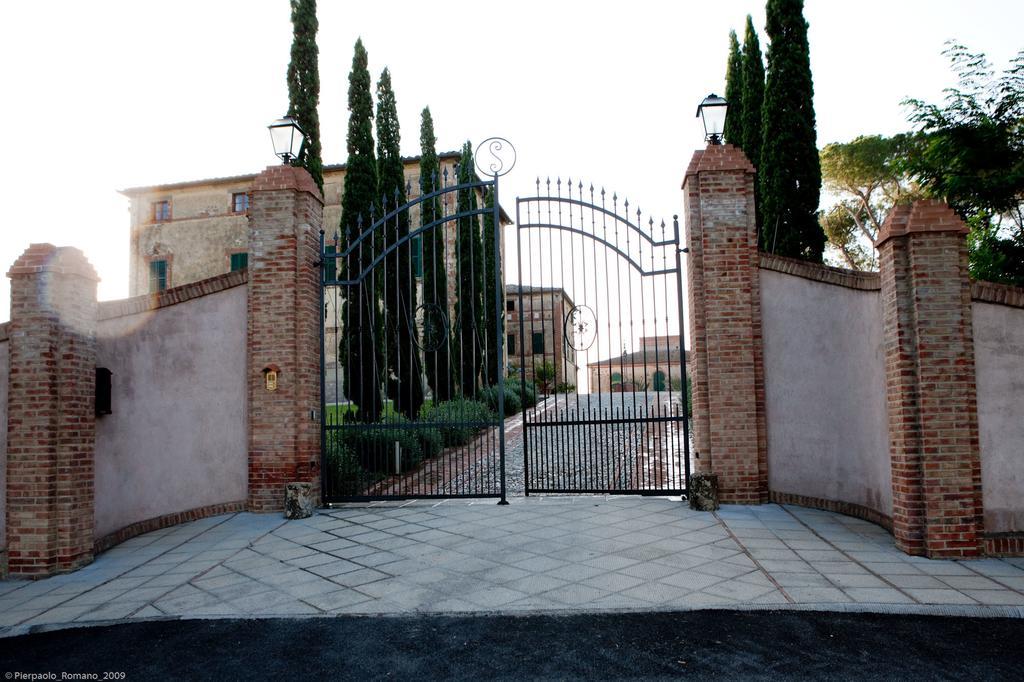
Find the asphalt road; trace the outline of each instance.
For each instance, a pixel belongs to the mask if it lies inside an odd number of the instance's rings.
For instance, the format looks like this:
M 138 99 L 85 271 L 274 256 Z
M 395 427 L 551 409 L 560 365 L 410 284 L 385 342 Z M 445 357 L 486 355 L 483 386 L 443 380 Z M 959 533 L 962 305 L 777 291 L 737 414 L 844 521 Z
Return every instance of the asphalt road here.
M 349 617 L 304 619 L 162 621 L 47 632 L 0 640 L 0 667 L 6 680 L 29 679 L 28 674 L 53 674 L 42 679 L 156 680 L 197 679 L 232 680 L 291 679 L 596 679 L 600 680 L 637 678 L 870 680 L 1019 679 L 1024 665 L 1024 620 L 768 611 L 744 612 L 708 611 L 701 612 L 574 615 Z M 97 677 L 61 677 L 86 673 Z

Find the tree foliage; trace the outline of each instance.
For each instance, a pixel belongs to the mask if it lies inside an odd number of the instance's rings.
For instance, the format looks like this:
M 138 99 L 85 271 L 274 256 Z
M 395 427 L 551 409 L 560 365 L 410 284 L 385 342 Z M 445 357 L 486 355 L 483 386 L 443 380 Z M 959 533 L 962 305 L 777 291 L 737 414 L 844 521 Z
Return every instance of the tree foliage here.
M 910 108 L 910 119 L 917 127 L 907 154 L 905 169 L 930 196 L 945 199 L 970 227 L 971 273 L 974 277 L 1024 285 L 1024 102 L 1024 49 L 1019 52 L 998 78 L 983 53 L 971 53 L 964 45 L 950 43 L 944 51 L 958 77 L 957 86 L 945 89 L 945 102 L 940 106 L 913 99 L 904 101 Z
M 415 316 L 417 306 L 415 281 L 412 270 L 408 210 L 400 210 L 390 219 L 384 219 L 382 249 L 388 254 L 384 260 L 383 276 L 384 328 L 388 393 L 396 410 L 411 419 L 416 418 L 423 402 L 422 369 L 417 348 L 418 332 Z M 382 214 L 393 212 L 407 204 L 407 190 L 400 150 L 400 129 L 390 71 L 385 67 L 378 82 L 376 127 L 378 136 L 377 151 L 378 191 L 381 197 Z
M 830 143 L 820 151 L 820 160 L 824 186 L 840 198 L 835 206 L 821 214 L 820 221 L 830 246 L 836 250 L 849 268 L 860 270 L 874 270 L 878 265 L 872 243 L 876 238 L 885 218 L 896 203 L 909 201 L 920 196 L 918 188 L 908 177 L 904 169 L 909 141 L 906 135 L 901 134 L 891 137 L 875 135 L 860 136 L 847 143 Z
M 803 16 L 803 0 L 768 0 L 766 29 L 770 42 L 767 54 L 767 69 L 762 122 L 763 145 L 758 166 L 762 222 L 759 242 L 762 249 L 777 254 L 814 261 L 821 261 L 825 239 L 817 218 L 821 177 L 816 139 L 813 91 L 807 36 L 807 23 Z
M 483 315 L 484 277 L 483 250 L 480 231 L 480 223 L 477 215 L 468 215 L 458 219 L 456 245 L 457 279 L 456 323 L 458 331 L 454 351 L 459 368 L 458 373 L 459 383 L 464 397 L 473 397 L 479 385 L 483 359 L 482 339 L 480 333 L 484 324 Z M 471 143 L 467 140 L 462 149 L 458 170 L 457 180 L 460 185 L 474 182 L 476 178 Z M 478 210 L 476 189 L 468 188 L 457 191 L 457 211 L 460 215 Z
M 751 16 L 748 14 L 742 51 L 743 81 L 740 115 L 742 126 L 742 148 L 747 156 L 755 166 L 759 166 L 762 146 L 762 126 L 765 79 L 765 73 L 759 41 Z M 761 199 L 759 185 L 755 189 L 757 224 L 759 231 L 761 227 Z
M 744 148 L 743 130 L 743 110 L 744 71 L 743 58 L 735 31 L 729 31 L 729 54 L 727 64 L 725 98 L 728 103 L 728 114 L 725 122 L 724 135 L 726 142 L 742 149 Z
M 291 0 L 291 19 L 293 27 L 293 38 L 287 75 L 289 99 L 288 115 L 293 117 L 305 134 L 305 141 L 293 165 L 305 168 L 311 175 L 322 193 L 323 187 L 323 177 L 318 109 L 320 85 L 318 67 L 318 47 L 316 41 L 318 22 L 316 14 L 316 0 Z
M 428 384 L 431 388 L 435 403 L 453 398 L 450 358 L 449 313 L 448 286 L 445 239 L 446 230 L 442 224 L 425 232 L 421 237 L 423 257 L 423 303 L 426 313 L 423 321 L 425 345 L 424 359 Z M 420 194 L 427 195 L 441 188 L 440 166 L 437 154 L 433 120 L 429 108 L 424 108 L 421 114 L 420 143 L 421 154 L 419 172 Z M 421 226 L 428 226 L 443 216 L 440 200 L 436 197 L 420 203 Z
M 498 340 L 504 335 L 504 319 L 501 313 L 501 303 L 498 299 L 500 275 L 498 269 L 500 262 L 495 256 L 496 241 L 500 248 L 500 227 L 495 230 L 494 205 L 494 192 L 492 187 L 485 195 L 484 207 L 488 209 L 483 218 L 482 242 L 484 270 L 483 275 L 483 289 L 482 314 L 485 355 L 485 374 L 483 382 L 485 386 L 496 383 L 499 379 L 500 359 L 498 352 Z
M 348 99 L 349 121 L 347 143 L 348 154 L 340 223 L 341 251 L 346 252 L 371 225 L 377 193 L 377 172 L 372 131 L 373 109 L 367 53 L 360 39 L 356 41 L 349 81 Z M 381 413 L 382 401 L 380 390 L 382 369 L 378 346 L 380 335 L 377 328 L 379 317 L 378 291 L 368 276 L 345 290 L 342 317 L 345 325 L 339 349 L 342 357 L 344 384 L 347 397 L 357 405 L 356 419 L 368 422 L 377 421 Z M 369 267 L 376 255 L 378 245 L 372 237 L 360 241 L 343 262 L 346 279 L 354 280 Z

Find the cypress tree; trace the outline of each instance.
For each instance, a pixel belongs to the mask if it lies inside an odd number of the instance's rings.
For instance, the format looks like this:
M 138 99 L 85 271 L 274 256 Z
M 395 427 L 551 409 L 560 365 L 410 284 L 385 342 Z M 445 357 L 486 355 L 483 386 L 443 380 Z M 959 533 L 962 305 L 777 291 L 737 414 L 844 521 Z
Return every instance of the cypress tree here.
M 744 150 L 743 125 L 743 116 L 744 106 L 743 102 L 744 72 L 743 58 L 735 31 L 729 31 L 729 55 L 727 65 L 725 98 L 728 103 L 728 115 L 725 122 L 724 135 L 726 142 Z
M 458 285 L 457 289 L 456 316 L 458 332 L 456 340 L 455 360 L 458 365 L 458 380 L 464 397 L 476 396 L 482 365 L 482 345 L 479 334 L 484 324 L 482 316 L 484 288 L 483 284 L 484 264 L 479 220 L 476 214 L 457 219 L 456 256 Z M 467 184 L 476 180 L 471 143 L 467 140 L 462 149 L 457 178 L 459 185 Z M 475 189 L 470 188 L 457 191 L 457 212 L 461 214 L 478 210 L 478 202 Z
M 782 255 L 820 262 L 826 239 L 817 219 L 821 174 L 816 138 L 812 77 L 810 69 L 806 22 L 802 14 L 803 0 L 768 0 L 766 30 L 770 42 L 767 53 L 767 75 L 763 113 L 763 145 L 759 167 L 762 225 L 759 241 L 762 249 Z
M 355 45 L 352 67 L 349 77 L 348 106 L 350 112 L 347 142 L 348 153 L 340 225 L 342 239 L 341 252 L 346 251 L 372 223 L 377 187 L 377 173 L 372 132 L 373 110 L 366 51 L 360 38 Z M 344 326 L 340 345 L 346 396 L 358 406 L 355 418 L 367 422 L 377 421 L 381 413 L 382 403 L 380 388 L 382 369 L 378 351 L 380 334 L 376 333 L 379 315 L 378 296 L 371 272 L 366 278 L 346 288 L 342 312 Z M 354 248 L 343 264 L 346 279 L 355 280 L 374 260 L 377 246 L 372 238 L 366 238 Z
M 389 381 L 389 396 L 394 402 L 396 410 L 411 419 L 415 419 L 423 402 L 422 369 L 416 343 L 418 332 L 415 319 L 415 312 L 417 307 L 415 282 L 412 270 L 408 210 L 402 210 L 385 223 L 383 249 L 394 249 L 384 260 L 384 294 L 386 359 Z M 400 153 L 400 130 L 395 99 L 389 70 L 385 67 L 378 82 L 377 99 L 377 147 L 378 191 L 381 196 L 382 215 L 403 207 L 408 202 L 404 169 Z
M 423 273 L 423 304 L 427 312 L 423 321 L 424 327 L 425 348 L 424 357 L 427 377 L 435 403 L 450 400 L 452 396 L 452 386 L 449 327 L 448 320 L 449 310 L 447 268 L 445 254 L 445 227 L 440 225 L 421 234 Z M 437 153 L 433 122 L 429 108 L 424 108 L 421 115 L 420 142 L 421 151 L 420 166 L 420 194 L 430 194 L 441 187 L 440 165 Z M 421 226 L 427 226 L 443 216 L 440 201 L 437 197 L 420 203 Z M 444 317 L 436 315 L 439 309 Z
M 498 294 L 498 262 L 495 257 L 495 243 L 496 239 L 500 242 L 500 231 L 496 236 L 494 214 L 494 193 L 493 188 L 485 194 L 484 206 L 488 209 L 483 218 L 482 242 L 484 270 L 483 275 L 483 288 L 484 294 L 482 304 L 485 353 L 485 384 L 496 385 L 501 364 L 498 349 L 499 335 L 504 333 L 504 319 L 496 301 Z
M 747 18 L 743 50 L 742 127 L 743 148 L 747 156 L 755 166 L 759 166 L 762 146 L 762 113 L 764 97 L 764 80 L 765 74 L 759 40 L 750 15 Z M 755 201 L 758 229 L 761 229 L 761 197 L 758 182 L 755 186 Z
M 293 165 L 303 167 L 310 173 L 322 193 L 323 187 L 323 177 L 318 110 L 319 97 L 318 48 L 316 41 L 318 22 L 316 14 L 316 0 L 291 0 L 291 19 L 293 26 L 293 38 L 287 75 L 289 98 L 288 115 L 293 117 L 305 134 L 305 141 Z

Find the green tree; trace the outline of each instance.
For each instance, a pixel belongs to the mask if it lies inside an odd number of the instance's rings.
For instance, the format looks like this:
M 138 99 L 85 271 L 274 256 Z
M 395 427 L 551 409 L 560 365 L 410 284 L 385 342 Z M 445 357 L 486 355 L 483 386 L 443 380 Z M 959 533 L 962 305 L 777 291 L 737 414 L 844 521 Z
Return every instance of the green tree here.
M 484 324 L 483 315 L 484 277 L 483 247 L 480 231 L 480 223 L 477 215 L 469 215 L 458 219 L 456 240 L 457 284 L 456 316 L 458 329 L 455 352 L 460 386 L 464 397 L 474 397 L 478 388 L 482 366 L 482 340 L 480 334 Z M 471 143 L 467 140 L 462 149 L 457 178 L 459 185 L 471 183 L 478 179 L 475 172 Z M 457 210 L 459 214 L 470 213 L 479 209 L 476 188 L 468 188 L 457 191 Z
M 318 22 L 316 14 L 316 0 L 291 0 L 291 19 L 293 26 L 293 40 L 287 74 L 289 100 L 288 115 L 293 117 L 305 134 L 305 141 L 293 165 L 306 168 L 322 192 L 323 188 L 323 177 L 318 110 L 319 97 L 318 48 L 316 41 Z
M 768 0 L 766 29 L 770 42 L 767 54 L 768 65 L 763 110 L 763 144 L 759 167 L 762 226 L 759 243 L 762 249 L 776 254 L 821 262 L 825 239 L 817 217 L 821 177 L 816 139 L 813 91 L 807 36 L 807 23 L 803 16 L 803 0 Z
M 371 227 L 377 193 L 377 172 L 372 131 L 373 109 L 367 53 L 360 38 L 355 45 L 348 94 L 349 123 L 347 141 L 348 154 L 339 232 L 342 236 L 341 252 L 351 251 L 343 264 L 346 279 L 357 280 L 369 267 L 376 255 L 378 245 L 372 235 L 356 243 L 364 232 Z M 339 349 L 342 357 L 344 386 L 347 397 L 358 406 L 355 418 L 367 422 L 377 421 L 382 410 L 381 385 L 382 367 L 379 355 L 379 314 L 378 293 L 369 274 L 343 291 L 344 301 L 342 311 L 344 326 Z
M 920 193 L 904 171 L 908 140 L 906 135 L 901 134 L 891 137 L 875 135 L 860 136 L 847 143 L 830 143 L 820 151 L 820 161 L 824 186 L 839 197 L 839 201 L 831 209 L 820 214 L 820 222 L 830 245 L 838 252 L 847 266 L 859 270 L 873 270 L 878 266 L 873 244 L 885 218 L 896 203 L 913 200 Z
M 495 257 L 495 244 L 496 240 L 500 243 L 500 232 L 495 231 L 494 210 L 494 194 L 493 189 L 486 193 L 484 206 L 488 209 L 483 218 L 482 240 L 484 269 L 483 276 L 483 288 L 484 292 L 482 304 L 483 333 L 485 350 L 485 384 L 496 384 L 499 376 L 500 357 L 498 353 L 498 339 L 504 336 L 504 317 L 501 312 L 500 303 L 496 299 L 498 295 L 498 282 L 500 274 L 497 270 L 498 262 Z
M 747 15 L 746 30 L 742 49 L 743 83 L 740 114 L 742 125 L 743 150 L 752 163 L 759 167 L 762 145 L 762 126 L 765 79 L 765 72 L 757 33 L 754 28 L 751 16 Z M 755 186 L 756 221 L 759 231 L 762 226 L 760 184 Z
M 421 235 L 423 272 L 424 338 L 424 357 L 427 377 L 435 403 L 452 399 L 452 385 L 449 325 L 448 320 L 449 310 L 447 268 L 445 253 L 445 228 L 443 224 L 429 229 Z M 420 144 L 421 151 L 419 180 L 421 194 L 427 195 L 441 188 L 440 164 L 436 150 L 436 140 L 432 115 L 427 106 L 421 113 Z M 429 226 L 443 216 L 440 199 L 436 197 L 420 203 L 420 227 Z
M 742 149 L 744 148 L 743 127 L 743 107 L 744 71 L 743 58 L 735 31 L 729 31 L 729 54 L 727 64 L 725 98 L 729 104 L 728 115 L 725 122 L 724 135 L 726 142 Z
M 915 98 L 904 101 L 911 109 L 910 120 L 917 126 L 904 167 L 928 195 L 946 200 L 970 227 L 971 273 L 973 277 L 1024 285 L 1024 118 L 1024 49 L 1019 52 L 1001 76 L 997 77 L 983 53 L 970 53 L 962 44 L 950 43 L 944 51 L 958 77 L 958 86 L 946 89 L 944 105 L 928 104 Z
M 422 366 L 417 348 L 418 334 L 415 316 L 417 306 L 415 281 L 412 270 L 408 210 L 400 210 L 393 218 L 385 221 L 382 247 L 385 251 L 393 249 L 385 258 L 383 277 L 384 326 L 389 395 L 396 410 L 411 419 L 416 418 L 423 403 Z M 378 137 L 377 150 L 378 192 L 381 196 L 382 216 L 407 204 L 407 190 L 400 150 L 400 129 L 390 71 L 385 67 L 378 82 L 376 127 Z

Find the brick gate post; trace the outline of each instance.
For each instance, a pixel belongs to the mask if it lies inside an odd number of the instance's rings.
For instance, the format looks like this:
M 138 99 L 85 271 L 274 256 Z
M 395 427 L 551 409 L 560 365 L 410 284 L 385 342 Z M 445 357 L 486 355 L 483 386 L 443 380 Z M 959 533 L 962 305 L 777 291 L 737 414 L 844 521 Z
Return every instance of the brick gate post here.
M 976 556 L 981 552 L 983 531 L 975 367 L 965 225 L 948 206 L 935 200 L 894 207 L 877 237 L 883 306 L 888 418 L 892 468 L 894 536 L 898 547 L 907 553 L 937 558 Z
M 686 240 L 689 251 L 687 266 L 694 421 L 693 432 L 698 471 L 718 474 L 720 501 L 730 503 L 762 503 L 768 500 L 762 347 L 757 238 L 754 201 L 754 168 L 742 151 L 731 145 L 711 145 L 695 152 L 683 181 Z
M 79 249 L 33 243 L 6 273 L 11 279 L 7 436 L 6 527 L 9 573 L 14 576 L 40 577 L 73 570 L 92 562 L 94 525 L 95 375 L 96 364 L 97 274 Z
M 254 180 L 249 211 L 248 348 L 249 467 L 248 506 L 251 511 L 267 512 L 284 510 L 286 483 L 312 482 L 314 499 L 319 501 L 320 411 L 320 332 L 323 318 L 320 308 L 319 231 L 322 225 L 323 197 L 307 170 L 284 165 L 269 167 Z

